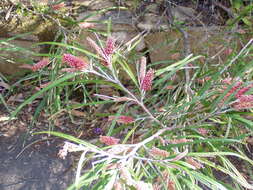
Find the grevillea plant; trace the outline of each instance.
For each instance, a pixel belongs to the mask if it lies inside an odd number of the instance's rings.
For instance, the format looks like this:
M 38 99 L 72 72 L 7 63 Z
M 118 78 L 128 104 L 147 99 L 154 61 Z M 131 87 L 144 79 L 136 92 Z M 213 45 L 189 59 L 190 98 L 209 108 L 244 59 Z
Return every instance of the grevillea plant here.
M 236 168 L 230 158 L 241 160 L 252 166 L 253 162 L 238 147 L 242 146 L 243 140 L 248 135 L 235 136 L 239 127 L 238 120 L 248 124 L 247 130 L 252 130 L 252 123 L 235 112 L 239 109 L 252 109 L 252 97 L 251 93 L 252 83 L 239 81 L 221 80 L 223 75 L 236 59 L 240 58 L 253 42 L 251 41 L 227 64 L 221 67 L 219 71 L 209 76 L 203 75 L 201 69 L 197 70 L 191 81 L 186 86 L 191 88 L 192 94 L 186 94 L 184 82 L 180 83 L 174 88 L 170 80 L 177 72 L 183 69 L 189 69 L 189 62 L 196 64 L 201 56 L 194 57 L 189 56 L 180 61 L 157 70 L 150 68 L 144 56 L 133 62 L 136 67 L 136 72 L 131 69 L 129 61 L 124 57 L 128 48 L 120 47 L 116 48 L 116 39 L 110 36 L 104 43 L 88 37 L 87 41 L 97 54 L 93 54 L 83 49 L 79 50 L 89 56 L 89 60 L 76 56 L 74 51 L 68 53 L 65 49 L 59 57 L 59 77 L 54 81 L 48 84 L 18 107 L 13 116 L 25 105 L 44 93 L 70 80 L 72 83 L 81 85 L 83 81 L 89 80 L 95 83 L 94 76 L 105 82 L 120 91 L 120 95 L 91 94 L 93 97 L 119 105 L 122 104 L 122 110 L 115 115 L 111 115 L 107 118 L 108 122 L 116 123 L 120 128 L 111 127 L 102 134 L 94 144 L 66 134 L 52 131 L 48 132 L 40 132 L 36 134 L 49 133 L 67 139 L 58 156 L 64 159 L 71 152 L 82 152 L 77 167 L 75 183 L 67 189 L 117 190 L 134 189 L 140 190 L 213 189 L 226 190 L 238 188 L 253 189 L 253 185 Z M 231 185 L 219 179 L 219 172 L 223 172 L 232 181 Z M 127 73 L 129 79 L 128 84 L 122 83 L 121 76 L 122 70 Z M 217 138 L 211 135 L 212 131 L 217 131 Z M 66 44 L 54 43 L 65 48 Z M 78 76 L 86 79 L 79 81 Z M 68 45 L 70 49 L 79 49 Z M 243 69 L 238 75 L 244 73 Z

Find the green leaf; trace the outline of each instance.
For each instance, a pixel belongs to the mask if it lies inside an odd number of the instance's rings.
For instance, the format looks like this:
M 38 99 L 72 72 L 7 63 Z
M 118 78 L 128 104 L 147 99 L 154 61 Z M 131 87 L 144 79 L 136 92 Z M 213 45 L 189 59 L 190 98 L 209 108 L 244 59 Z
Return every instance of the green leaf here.
M 95 58 L 100 59 L 98 56 L 84 49 L 73 46 L 68 44 L 56 42 L 39 42 L 41 43 L 37 43 L 34 45 L 32 46 L 45 45 L 55 45 L 64 47 L 76 50 L 85 54 L 91 56 Z
M 33 133 L 34 135 L 45 134 L 53 135 L 58 137 L 63 138 L 76 143 L 79 144 L 89 147 L 94 149 L 101 150 L 100 148 L 96 147 L 96 146 L 89 143 L 83 140 L 77 138 L 73 136 L 65 134 L 60 132 L 50 131 L 43 131 L 41 132 L 37 132 Z
M 182 67 L 191 62 L 195 61 L 195 60 L 200 58 L 203 56 L 198 56 L 191 58 L 192 56 L 192 54 L 188 56 L 182 60 L 175 63 L 164 68 L 157 70 L 155 74 L 157 75 L 155 76 L 158 76 L 164 73 L 165 72 L 171 71 L 176 68 L 178 69 L 178 68 Z
M 250 21 L 247 17 L 243 17 L 245 18 L 242 18 L 242 20 L 244 23 L 250 27 L 252 26 L 252 21 Z
M 122 60 L 118 60 L 118 62 L 122 67 L 126 73 L 127 73 L 130 78 L 134 83 L 138 88 L 138 83 L 136 79 L 135 75 L 132 71 L 128 64 L 123 60 L 121 61 Z
M 245 118 L 244 118 L 237 114 L 230 114 L 231 117 L 247 125 L 244 127 L 246 127 L 252 131 L 253 131 L 253 122 Z
M 203 174 L 196 171 L 192 171 L 192 175 L 199 181 L 204 184 L 208 187 L 213 190 L 228 190 L 227 188 L 213 179 Z
M 55 81 L 51 84 L 50 84 L 44 88 L 40 90 L 40 91 L 33 95 L 22 103 L 23 104 L 19 105 L 17 109 L 13 112 L 12 111 L 11 117 L 15 117 L 22 108 L 33 101 L 34 100 L 47 91 L 63 82 L 76 76 L 77 75 L 81 74 L 79 73 L 70 73 L 72 74 L 67 74 L 67 75 Z

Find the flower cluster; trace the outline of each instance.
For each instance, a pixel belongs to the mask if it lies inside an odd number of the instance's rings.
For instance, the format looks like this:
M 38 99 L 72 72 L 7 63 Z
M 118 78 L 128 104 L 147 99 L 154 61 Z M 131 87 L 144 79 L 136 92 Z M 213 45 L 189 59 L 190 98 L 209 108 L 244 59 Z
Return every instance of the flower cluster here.
M 88 67 L 88 63 L 87 63 L 81 58 L 75 56 L 71 54 L 64 54 L 62 58 L 63 63 L 67 63 L 71 68 L 65 69 L 67 71 L 82 71 L 87 69 Z
M 112 65 L 112 56 L 115 51 L 115 42 L 116 42 L 114 38 L 110 37 L 107 38 L 107 41 L 105 47 L 99 47 L 95 41 L 88 37 L 87 36 L 87 40 L 91 47 L 95 49 L 98 54 L 102 59 L 102 62 L 101 62 L 104 66 L 108 66 L 111 67 Z
M 191 142 L 194 140 L 190 139 L 183 138 L 181 139 L 173 139 L 167 140 L 167 143 L 172 144 L 177 144 Z
M 153 69 L 149 69 L 146 73 L 146 67 L 147 61 L 145 57 L 141 57 L 139 64 L 140 66 L 138 77 L 139 77 L 140 88 L 145 91 L 151 90 L 152 88 L 152 82 L 154 78 L 154 71 Z
M 44 58 L 37 63 L 33 65 L 26 64 L 19 66 L 22 68 L 24 68 L 32 70 L 34 72 L 38 71 L 44 68 L 50 64 L 50 62 L 49 58 Z
M 209 131 L 207 129 L 203 128 L 199 128 L 197 129 L 198 133 L 199 133 L 204 136 L 206 136 L 207 135 Z
M 202 164 L 190 157 L 187 157 L 186 160 L 186 162 L 193 166 L 195 170 L 196 169 L 200 169 L 205 167 L 202 165 Z
M 252 87 L 253 89 L 253 84 L 251 84 L 247 86 L 243 87 L 244 83 L 241 81 L 236 81 L 235 85 L 231 88 L 225 96 L 224 98 L 225 100 L 229 97 L 234 93 L 235 93 L 235 97 L 236 99 L 235 103 L 232 104 L 232 107 L 238 110 L 243 109 L 253 108 L 253 95 L 246 95 L 245 93 L 249 91 Z M 225 84 L 230 85 L 233 83 L 233 79 L 229 78 L 228 78 L 221 81 Z M 223 91 L 227 89 L 226 85 L 223 89 Z
M 63 147 L 61 147 L 63 148 L 59 150 L 58 155 L 61 159 L 65 159 L 68 153 L 68 152 L 72 152 L 81 151 L 87 150 L 87 148 L 83 147 L 85 146 L 75 144 L 70 142 L 65 142 Z
M 113 54 L 114 52 L 115 45 L 115 41 L 112 37 L 108 37 L 104 51 L 107 56 L 109 56 Z
M 164 157 L 168 157 L 170 155 L 169 152 L 166 151 L 155 147 L 153 147 L 150 151 L 151 154 L 158 156 Z
M 110 116 L 109 119 L 110 121 L 116 119 L 116 122 L 124 124 L 129 124 L 134 122 L 134 119 L 132 117 L 128 116 L 118 116 L 120 117 L 114 116 Z
M 95 26 L 95 24 L 93 23 L 85 22 L 81 22 L 80 24 L 79 22 L 79 27 L 82 29 L 94 28 Z
M 141 89 L 145 91 L 148 91 L 152 89 L 152 82 L 154 78 L 154 71 L 153 69 L 149 69 L 141 82 Z
M 120 139 L 114 138 L 115 137 L 105 136 L 100 136 L 100 140 L 99 138 L 100 142 L 101 142 L 107 145 L 114 145 L 119 143 Z
M 51 5 L 51 8 L 56 11 L 65 7 L 65 3 L 63 1 L 62 3 Z

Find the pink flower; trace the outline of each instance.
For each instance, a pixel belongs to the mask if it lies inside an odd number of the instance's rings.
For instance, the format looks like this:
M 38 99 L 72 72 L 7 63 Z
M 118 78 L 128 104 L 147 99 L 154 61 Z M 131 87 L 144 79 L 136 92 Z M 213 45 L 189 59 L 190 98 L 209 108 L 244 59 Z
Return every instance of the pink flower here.
M 253 95 L 245 95 L 245 93 L 249 91 L 253 86 L 253 84 L 251 84 L 245 87 L 243 87 L 243 83 L 242 81 L 238 81 L 229 91 L 225 96 L 224 99 L 225 99 L 231 95 L 231 94 L 235 93 L 236 102 L 232 104 L 232 107 L 238 110 L 242 109 L 246 109 L 253 108 Z M 223 80 L 223 83 L 230 85 L 232 84 L 233 80 L 234 79 L 229 78 L 225 80 Z M 227 87 L 224 88 L 224 89 L 225 90 Z
M 202 165 L 202 164 L 190 157 L 188 157 L 187 159 L 186 157 L 186 162 L 194 167 L 194 169 L 200 169 L 205 167 Z
M 114 100 L 116 102 L 120 102 L 131 101 L 131 99 L 127 97 L 115 97 Z
M 33 64 L 32 70 L 35 71 L 41 70 L 41 69 L 46 67 L 46 66 L 50 64 L 49 58 L 43 58 L 43 59 L 34 65 Z
M 112 54 L 114 53 L 115 49 L 115 39 L 111 38 L 113 37 L 108 37 L 107 39 L 106 46 L 104 47 L 99 47 L 95 41 L 88 37 L 87 36 L 87 40 L 91 47 L 95 49 L 98 54 L 102 59 L 101 64 L 105 66 L 111 66 L 112 64 Z
M 184 138 L 180 139 L 171 139 L 166 141 L 171 144 L 175 144 L 184 143 L 190 142 L 194 141 L 191 139 L 187 139 Z
M 53 10 L 58 10 L 64 7 L 65 7 L 65 3 L 63 1 L 62 3 L 56 4 L 55 4 L 51 6 Z
M 96 25 L 94 23 L 82 22 L 83 23 L 79 23 L 79 27 L 83 29 L 90 28 L 92 28 Z
M 94 40 L 89 37 L 86 38 L 90 46 L 95 49 L 99 56 L 102 56 L 100 57 L 105 58 L 105 55 L 102 49 L 103 48 L 100 48 Z
M 229 77 L 226 78 L 221 81 L 221 82 L 225 84 L 230 85 L 232 84 L 232 81 L 233 79 Z
M 241 88 L 236 94 L 235 97 L 238 98 L 239 98 L 243 95 L 253 87 L 252 83 L 251 85 L 250 85 L 246 87 Z
M 239 100 L 232 105 L 233 107 L 234 108 L 238 110 L 243 109 L 248 109 L 253 108 L 253 95 L 242 95 L 237 99 Z
M 120 139 L 114 138 L 115 137 L 105 136 L 100 136 L 100 142 L 101 142 L 107 145 L 114 145 L 119 143 Z
M 146 67 L 147 61 L 146 57 L 142 56 L 140 60 L 140 71 L 139 76 L 140 84 L 142 82 L 145 76 L 146 72 Z
M 233 103 L 233 108 L 237 110 L 246 109 L 248 109 L 253 108 L 253 102 L 238 102 L 234 104 Z
M 167 157 L 171 154 L 170 153 L 164 150 L 154 147 L 150 150 L 150 152 L 151 154 L 163 157 Z
M 127 124 L 135 122 L 134 121 L 134 119 L 132 117 L 128 116 L 120 116 L 118 117 L 114 116 L 110 116 L 109 119 L 110 121 L 116 119 L 116 120 L 118 123 Z
M 33 65 L 26 64 L 19 66 L 22 68 L 30 69 L 31 70 L 35 72 L 36 71 L 40 70 L 44 68 L 48 65 L 50 64 L 49 58 L 43 58 L 42 60 L 37 63 Z
M 154 77 L 154 71 L 153 69 L 149 69 L 149 70 L 146 74 L 142 81 L 141 82 L 141 89 L 145 91 L 151 90 L 152 86 L 152 81 Z
M 197 130 L 200 134 L 204 136 L 208 134 L 209 131 L 207 129 L 203 128 L 198 128 Z
M 87 63 L 82 59 L 71 54 L 64 54 L 62 60 L 63 62 L 68 64 L 71 67 L 69 71 L 81 71 L 87 69 L 88 65 L 88 63 Z
M 114 52 L 115 41 L 112 37 L 108 37 L 106 44 L 106 46 L 104 50 L 105 54 L 108 56 L 112 55 Z
M 225 96 L 224 98 L 226 98 L 230 96 L 232 94 L 237 90 L 240 89 L 243 83 L 244 82 L 239 81 L 241 82 L 236 82 L 235 86 L 233 86 Z
M 244 82 L 240 81 L 240 79 L 227 78 L 221 81 L 223 82 L 221 83 L 225 84 L 224 86 L 223 84 L 223 89 L 220 91 L 223 92 L 229 87 L 227 86 L 226 85 L 232 85 L 233 83 L 233 81 L 235 81 L 235 85 L 230 88 L 230 89 L 224 97 L 224 101 L 225 100 L 229 97 L 234 93 L 240 89 L 242 88 L 243 83 Z
M 253 95 L 242 95 L 238 98 L 239 100 L 239 102 L 253 102 Z
M 230 55 L 233 51 L 234 50 L 230 48 L 226 48 L 224 51 L 225 56 L 226 55 Z
M 172 90 L 176 87 L 175 86 L 169 85 L 165 88 L 168 90 Z

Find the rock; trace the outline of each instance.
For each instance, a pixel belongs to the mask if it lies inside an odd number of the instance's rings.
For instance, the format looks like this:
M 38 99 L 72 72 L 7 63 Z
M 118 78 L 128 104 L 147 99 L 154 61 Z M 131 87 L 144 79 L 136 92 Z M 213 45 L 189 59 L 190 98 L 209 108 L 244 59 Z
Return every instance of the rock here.
M 179 6 L 175 6 L 177 7 L 172 8 L 172 14 L 174 18 L 175 21 L 179 21 L 184 22 L 191 20 L 194 18 L 195 18 L 196 11 L 193 9 L 189 7 Z
M 152 14 L 154 13 L 148 13 L 150 14 L 146 14 L 143 16 L 143 20 L 137 24 L 137 27 L 142 30 L 153 31 L 162 31 L 169 28 L 168 27 L 168 26 L 164 18 L 165 17 L 162 17 L 158 15 Z
M 94 0 L 96 1 L 91 1 L 91 2 L 88 6 L 90 10 L 100 10 L 114 7 L 116 6 L 115 3 L 107 0 Z
M 195 55 L 206 55 L 210 58 L 218 53 L 221 49 L 225 47 L 226 41 L 223 36 L 227 36 L 227 40 L 232 34 L 230 34 L 219 27 L 189 27 L 187 31 L 189 35 L 190 48 L 191 52 Z M 150 34 L 145 37 L 145 42 L 147 46 L 150 51 L 149 52 L 150 57 L 152 64 L 161 61 L 172 60 L 175 54 L 176 53 L 180 53 L 183 58 L 183 50 L 184 48 L 183 43 L 183 39 L 182 35 L 179 31 L 173 30 L 167 30 L 169 31 L 157 32 Z M 225 54 L 220 54 L 210 61 L 215 62 L 220 58 L 225 59 Z
M 26 146 L 26 149 L 22 146 L 25 141 L 22 139 L 27 138 L 26 134 L 16 134 L 15 136 L 10 138 L 0 137 L 0 143 L 1 141 L 0 149 L 1 153 L 0 158 L 1 163 L 0 168 L 0 190 L 15 190 L 19 189 L 34 190 L 60 190 L 67 189 L 74 181 L 75 169 L 70 166 L 73 164 L 73 158 L 68 157 L 64 160 L 58 158 L 57 155 L 59 148 L 56 143 L 48 145 L 47 146 L 46 142 L 40 139 L 40 143 L 34 143 L 36 138 L 29 137 L 29 142 Z M 49 142 L 53 143 L 53 141 Z
M 38 5 L 47 5 L 49 2 L 49 0 L 32 0 L 34 1 L 28 0 L 10 0 L 14 5 L 15 3 L 15 5 L 20 3 L 21 4 L 28 6 L 33 5 L 31 4 Z
M 101 32 L 107 32 L 107 28 L 108 26 L 105 22 L 109 20 L 112 22 L 111 35 L 117 40 L 118 44 L 124 44 L 128 42 L 138 35 L 139 33 L 135 27 L 132 22 L 132 14 L 128 11 L 123 10 L 119 10 L 117 11 L 113 10 L 105 13 L 105 14 L 93 16 L 85 20 L 85 21 L 90 22 L 95 22 L 96 23 L 94 27 L 95 30 Z M 87 30 L 82 30 L 84 31 L 81 31 L 80 35 L 77 41 L 81 44 L 88 49 L 90 49 L 88 44 L 87 43 L 86 38 L 91 35 L 94 40 L 95 38 L 92 32 L 88 32 Z M 93 12 L 88 12 L 81 14 L 78 19 L 82 20 L 92 13 Z M 144 41 L 142 41 L 142 42 L 138 44 L 137 49 L 140 50 L 144 49 Z
M 110 8 L 115 7 L 118 5 L 114 2 L 109 0 L 73 0 L 72 3 L 76 6 L 83 6 L 88 8 L 88 10 L 92 10 L 92 11 L 96 10 L 100 10 Z
M 165 15 L 161 15 L 161 11 L 159 5 L 160 4 L 154 4 L 154 3 L 149 5 L 145 8 L 145 12 L 138 21 L 137 27 L 142 30 L 158 31 L 162 31 L 167 29 L 170 27 L 168 23 L 168 19 Z M 187 7 L 181 6 L 177 6 L 172 8 L 172 15 L 174 19 L 175 22 L 188 22 L 194 20 L 196 20 L 195 15 L 196 13 L 194 9 Z
M 7 48 L 5 49 L 1 49 L 0 64 L 0 72 L 8 75 L 12 75 L 12 77 L 21 76 L 25 74 L 27 70 L 21 69 L 18 67 L 22 64 L 32 63 L 34 60 L 38 60 L 38 57 L 34 57 L 30 51 L 36 53 L 49 51 L 45 50 L 46 46 L 44 48 L 35 47 L 37 48 L 31 48 L 35 43 L 47 41 L 53 41 L 58 30 L 58 26 L 54 22 L 29 12 L 25 15 L 17 13 L 16 16 L 12 16 L 7 20 L 0 18 L 0 29 L 1 27 L 0 35 L 0 39 L 3 40 L 14 37 L 16 39 L 9 41 L 0 43 L 0 48 Z
M 0 43 L 1 54 L 0 59 L 0 73 L 11 76 L 12 77 L 16 77 L 24 75 L 28 70 L 18 67 L 21 65 L 27 63 L 33 63 L 34 60 L 39 58 L 32 56 L 32 52 L 39 52 L 41 48 L 37 47 L 31 48 L 34 44 L 35 42 L 34 41 L 22 40 L 18 39 L 20 40 L 15 40 L 9 41 L 6 43 Z M 1 41 L 4 38 L 0 38 Z

